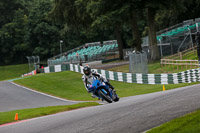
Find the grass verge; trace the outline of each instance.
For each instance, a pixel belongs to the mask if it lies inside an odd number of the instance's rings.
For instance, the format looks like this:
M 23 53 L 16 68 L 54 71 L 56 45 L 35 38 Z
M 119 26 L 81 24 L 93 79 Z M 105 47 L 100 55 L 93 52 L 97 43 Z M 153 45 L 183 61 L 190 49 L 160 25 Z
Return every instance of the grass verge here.
M 177 66 L 173 66 L 169 65 L 162 67 L 160 66 L 160 62 L 155 62 L 157 63 L 149 63 L 148 66 L 148 73 L 153 74 L 169 73 L 176 73 L 188 70 L 189 69 L 197 69 L 194 67 L 190 68 L 189 65 L 186 69 L 186 66 L 178 66 L 178 69 Z M 110 68 L 106 70 L 112 71 L 121 72 L 129 73 L 129 64 L 127 65 L 126 65 Z
M 199 133 L 200 131 L 200 110 L 198 110 L 194 112 L 186 115 L 182 117 L 178 118 L 175 119 L 162 125 L 151 130 L 146 133 Z
M 94 100 L 89 93 L 88 94 L 86 90 L 84 87 L 81 77 L 82 75 L 78 73 L 69 71 L 63 71 L 65 72 L 51 73 L 46 73 L 40 74 L 27 78 L 14 81 L 16 83 L 33 89 L 39 91 L 52 95 L 70 100 L 84 101 L 85 100 Z
M 15 121 L 14 118 L 15 118 L 15 114 L 18 113 L 18 116 L 19 120 L 23 120 L 37 117 L 42 116 L 53 114 L 60 112 L 67 111 L 80 108 L 92 106 L 96 106 L 99 105 L 98 103 L 94 102 L 83 102 L 85 103 L 80 103 L 72 105 L 57 106 L 43 107 L 39 108 L 35 108 L 19 110 L 12 111 L 6 112 L 0 112 L 0 125 L 3 124 Z
M 19 77 L 23 74 L 29 72 L 29 69 L 28 64 L 21 64 L 19 65 L 14 65 L 4 66 L 0 66 L 0 81 L 13 78 Z
M 59 97 L 71 100 L 76 100 L 80 101 L 89 100 L 91 101 L 94 100 L 86 91 L 83 84 L 81 77 L 82 75 L 79 73 L 69 71 L 66 71 L 62 72 L 45 74 L 41 74 L 27 78 L 14 81 L 15 83 L 20 84 L 29 88 Z M 150 93 L 155 92 L 162 91 L 163 87 L 162 85 L 154 85 L 144 84 L 128 83 L 116 81 L 110 81 L 111 83 L 115 88 L 117 92 L 117 93 L 120 97 L 124 97 L 138 95 Z M 191 83 L 171 84 L 165 85 L 166 90 L 168 90 L 180 87 L 196 84 L 199 84 L 194 82 L 195 83 Z

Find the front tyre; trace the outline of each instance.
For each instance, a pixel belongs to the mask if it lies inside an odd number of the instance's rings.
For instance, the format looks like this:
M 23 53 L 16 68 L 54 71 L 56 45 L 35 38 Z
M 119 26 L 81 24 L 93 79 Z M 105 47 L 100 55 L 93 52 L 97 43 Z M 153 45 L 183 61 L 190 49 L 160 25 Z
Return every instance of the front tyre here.
M 116 98 L 114 100 L 115 102 L 119 101 L 119 97 L 117 95 Z
M 102 92 L 102 90 L 99 90 L 98 93 L 99 96 L 103 98 L 103 99 L 109 103 L 112 103 L 112 99 L 110 98 L 111 97 Z

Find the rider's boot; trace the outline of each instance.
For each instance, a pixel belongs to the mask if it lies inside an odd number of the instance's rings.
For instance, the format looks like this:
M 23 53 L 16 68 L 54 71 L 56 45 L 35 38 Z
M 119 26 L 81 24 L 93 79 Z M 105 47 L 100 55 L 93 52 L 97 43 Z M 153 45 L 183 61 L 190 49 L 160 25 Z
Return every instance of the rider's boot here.
M 96 98 L 97 96 L 96 95 L 92 93 L 91 96 L 92 98 Z

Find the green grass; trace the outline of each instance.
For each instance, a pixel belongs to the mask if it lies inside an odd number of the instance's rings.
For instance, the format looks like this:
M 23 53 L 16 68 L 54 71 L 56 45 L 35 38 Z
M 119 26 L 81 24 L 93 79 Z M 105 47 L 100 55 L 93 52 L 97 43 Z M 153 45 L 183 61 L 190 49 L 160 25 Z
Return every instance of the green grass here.
M 200 110 L 198 110 L 194 112 L 186 115 L 182 117 L 178 118 L 175 119 L 162 125 L 151 130 L 146 133 L 199 133 L 200 131 Z
M 129 64 L 125 65 L 120 66 L 107 69 L 107 70 L 112 71 L 119 72 L 123 72 L 128 73 L 129 71 Z
M 145 84 L 127 83 L 114 81 L 111 81 L 111 84 L 116 87 L 117 93 L 120 97 L 124 97 L 131 96 L 140 95 L 150 93 L 161 91 L 163 90 L 163 85 L 157 85 L 159 84 L 155 85 Z M 196 82 L 192 83 L 187 83 L 175 84 L 171 84 L 165 85 L 165 89 L 168 90 L 177 88 L 186 86 L 195 84 L 199 84 Z
M 160 62 L 155 62 L 157 63 L 152 63 L 148 64 L 148 67 L 149 73 L 155 74 L 170 73 L 176 73 L 188 70 L 189 69 L 197 69 L 194 67 L 188 67 L 190 66 L 186 67 L 184 66 L 180 66 L 176 67 L 178 66 L 173 66 L 169 65 L 161 67 Z
M 178 66 L 178 69 L 177 66 L 172 66 L 168 65 L 163 67 L 161 67 L 160 62 L 155 62 L 157 63 L 149 63 L 148 66 L 148 73 L 152 74 L 156 74 L 169 73 L 176 73 L 188 70 L 189 69 L 195 69 L 193 66 L 192 68 L 188 67 L 187 68 L 184 66 Z M 106 69 L 110 71 L 123 72 L 128 73 L 129 71 L 129 64 L 127 65 L 125 65 L 112 68 Z
M 79 73 L 69 71 L 65 71 L 65 72 L 52 73 L 46 74 L 41 74 L 27 78 L 14 81 L 15 82 L 22 85 L 42 92 L 59 97 L 71 100 L 91 100 L 89 101 L 94 100 L 87 92 L 84 87 L 83 82 L 81 78 L 82 75 Z M 138 95 L 155 92 L 160 91 L 162 91 L 162 85 L 152 85 L 144 84 L 128 83 L 115 81 L 111 81 L 111 83 L 115 88 L 117 90 L 117 94 L 121 97 L 124 97 Z M 196 84 L 198 83 L 182 83 L 180 84 L 173 84 L 165 85 L 166 90 L 172 89 L 189 85 Z
M 78 73 L 69 71 L 63 71 L 65 72 L 51 73 L 45 73 L 34 76 L 32 76 L 32 77 L 14 81 L 15 82 L 22 85 L 39 91 L 56 96 L 67 99 L 72 100 L 80 100 L 78 101 L 85 100 L 93 100 L 90 95 L 86 90 L 84 87 L 81 77 L 82 77 L 82 75 Z
M 197 60 L 198 59 L 197 54 L 197 50 L 192 51 L 194 50 L 189 50 L 191 51 L 184 52 L 182 56 L 182 59 L 184 60 L 188 59 L 186 60 Z M 180 56 L 181 55 L 175 54 L 172 56 L 170 55 L 168 56 L 163 57 L 166 59 L 173 59 L 180 60 L 181 59 Z
M 197 67 L 192 67 L 192 68 L 188 66 L 189 67 L 183 66 L 178 66 L 178 69 L 177 66 L 165 65 L 167 66 L 161 67 L 160 62 L 159 60 L 159 62 L 151 63 L 148 64 L 148 73 L 154 74 L 169 73 L 175 73 L 185 71 L 189 69 L 193 69 Z M 187 54 L 182 57 L 182 60 L 198 60 L 197 54 L 195 50 L 195 52 L 191 51 L 190 50 Z M 123 72 L 128 73 L 129 71 L 129 64 L 127 65 L 125 65 L 112 68 L 106 70 L 112 71 L 121 72 Z M 175 56 L 175 57 L 171 57 L 171 59 L 175 58 L 176 57 L 178 56 Z M 116 60 L 115 63 L 117 62 Z
M 22 64 L 20 65 L 14 65 L 4 66 L 0 66 L 0 81 L 13 78 L 19 77 L 23 74 L 29 72 L 29 69 L 28 64 Z
M 6 112 L 0 112 L 0 125 L 3 124 L 11 122 L 13 122 L 15 117 L 15 114 L 18 113 L 18 116 L 19 120 L 29 119 L 32 118 L 46 115 L 53 114 L 60 112 L 67 111 L 80 108 L 86 107 L 99 105 L 98 103 L 94 102 L 86 102 L 84 103 L 80 103 L 72 105 L 56 106 L 45 107 L 37 108 L 25 109 L 21 110 L 17 110 Z
M 194 52 L 193 51 L 189 52 L 186 56 L 185 54 L 182 58 L 184 60 L 198 60 L 197 53 L 198 52 Z

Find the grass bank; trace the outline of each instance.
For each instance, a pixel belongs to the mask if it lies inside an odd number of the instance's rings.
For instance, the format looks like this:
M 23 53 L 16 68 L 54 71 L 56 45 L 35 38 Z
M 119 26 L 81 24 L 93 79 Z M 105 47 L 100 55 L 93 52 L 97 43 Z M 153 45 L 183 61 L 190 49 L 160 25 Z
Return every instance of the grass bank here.
M 190 68 L 188 65 L 186 69 L 186 66 L 180 66 L 176 67 L 178 66 L 166 65 L 165 67 L 161 67 L 160 62 L 160 61 L 157 62 L 153 63 L 149 63 L 148 66 L 148 71 L 149 69 L 148 73 L 154 74 L 169 73 L 175 73 L 185 71 L 189 69 L 193 69 L 197 68 L 195 67 L 194 66 Z M 182 56 L 182 60 L 198 60 L 197 54 L 195 50 L 195 52 L 191 51 L 188 52 L 184 55 Z M 106 70 L 112 71 L 121 72 L 123 72 L 128 73 L 129 71 L 129 65 L 122 65 L 124 66 L 114 67 Z M 169 57 L 166 57 L 170 59 L 180 60 L 179 58 L 177 59 L 177 56 L 173 56 Z M 119 59 L 118 62 L 120 62 Z M 117 62 L 116 60 L 115 63 Z
M 186 115 L 182 117 L 178 118 L 175 119 L 162 125 L 151 130 L 146 133 L 199 133 L 200 131 L 200 110 L 198 110 L 194 112 Z
M 70 71 L 64 71 L 64 72 L 41 74 L 27 78 L 14 81 L 15 83 L 20 84 L 29 88 L 59 97 L 71 100 L 77 100 L 81 101 L 90 100 L 94 100 L 86 91 L 84 87 L 83 82 L 81 78 L 82 74 Z M 160 91 L 162 91 L 163 87 L 162 85 L 152 85 L 144 84 L 128 83 L 115 81 L 111 81 L 111 83 L 115 88 L 117 92 L 117 93 L 120 97 L 124 97 L 138 95 L 150 93 Z M 173 84 L 165 85 L 166 90 L 168 90 L 176 88 L 190 85 L 197 84 L 198 83 L 182 83 L 180 84 Z
M 176 73 L 188 70 L 189 68 L 190 70 L 189 66 L 187 69 L 185 66 L 178 66 L 178 69 L 177 66 L 174 66 L 168 65 L 164 67 L 162 67 L 160 66 L 160 62 L 155 62 L 157 63 L 149 63 L 148 66 L 148 73 L 152 74 L 156 74 L 169 73 Z M 107 69 L 107 70 L 112 71 L 119 72 L 123 72 L 128 73 L 129 71 L 129 64 L 121 66 L 120 66 Z M 193 66 L 191 69 L 195 69 Z
M 19 65 L 14 65 L 4 66 L 0 66 L 0 81 L 14 78 L 19 77 L 23 74 L 29 72 L 29 69 L 28 64 L 21 64 Z
M 15 114 L 18 113 L 18 116 L 19 120 L 23 120 L 37 117 L 42 116 L 53 114 L 60 112 L 72 110 L 85 107 L 100 105 L 98 103 L 94 102 L 86 102 L 84 103 L 80 103 L 72 105 L 56 106 L 45 107 L 35 108 L 29 109 L 17 110 L 6 112 L 0 112 L 0 125 L 3 124 L 15 121 L 14 118 L 15 118 Z

